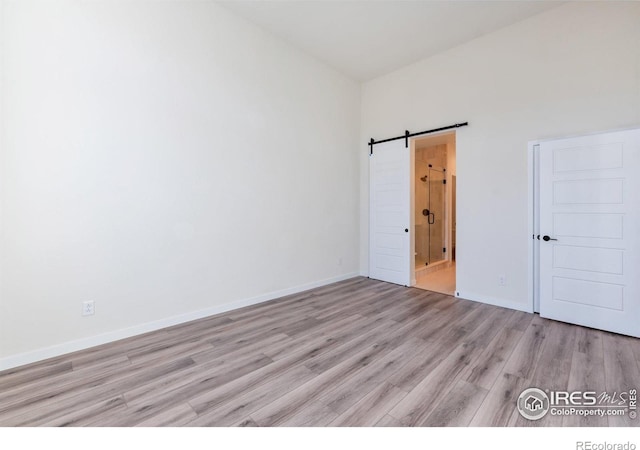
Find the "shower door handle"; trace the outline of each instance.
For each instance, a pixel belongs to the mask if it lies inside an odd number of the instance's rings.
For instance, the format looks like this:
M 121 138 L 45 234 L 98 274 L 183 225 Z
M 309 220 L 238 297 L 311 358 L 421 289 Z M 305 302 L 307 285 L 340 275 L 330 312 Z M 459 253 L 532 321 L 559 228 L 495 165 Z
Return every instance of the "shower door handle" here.
M 428 224 L 434 224 L 435 222 L 435 215 L 434 213 L 430 213 L 428 216 Z

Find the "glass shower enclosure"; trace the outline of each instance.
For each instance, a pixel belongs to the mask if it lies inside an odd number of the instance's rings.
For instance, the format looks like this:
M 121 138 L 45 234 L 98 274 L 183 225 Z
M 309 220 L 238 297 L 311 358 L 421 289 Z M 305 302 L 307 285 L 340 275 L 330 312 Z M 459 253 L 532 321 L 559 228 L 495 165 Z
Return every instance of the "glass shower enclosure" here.
M 445 208 L 446 204 L 445 193 L 445 169 L 435 167 L 418 161 L 416 165 L 415 200 L 415 265 L 416 269 L 445 260 Z

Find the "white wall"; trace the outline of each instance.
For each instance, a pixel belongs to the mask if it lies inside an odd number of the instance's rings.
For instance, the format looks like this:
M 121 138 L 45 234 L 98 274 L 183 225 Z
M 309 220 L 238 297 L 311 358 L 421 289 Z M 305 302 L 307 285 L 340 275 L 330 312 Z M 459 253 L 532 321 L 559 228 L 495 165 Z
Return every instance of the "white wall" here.
M 7 2 L 5 13 L 4 117 L 5 129 L 1 166 L 2 201 L 0 335 L 0 368 L 22 363 L 353 275 L 358 272 L 358 149 L 360 86 L 211 2 Z M 95 300 L 96 316 L 81 318 L 81 301 Z
M 367 274 L 368 248 L 368 140 L 400 135 L 407 129 L 412 132 L 467 121 L 471 124 L 457 132 L 458 232 L 457 236 L 458 286 L 460 296 L 528 310 L 527 295 L 527 144 L 529 140 L 640 125 L 640 3 L 578 2 L 558 7 L 443 53 L 364 84 L 362 94 L 362 131 L 360 143 L 361 173 L 361 244 L 360 261 L 362 273 Z M 499 274 L 506 274 L 507 286 L 498 286 Z
M 0 314 L 2 310 L 3 298 L 2 290 L 3 282 L 2 260 L 3 240 L 3 202 L 3 180 L 4 152 L 4 130 L 5 126 L 4 115 L 4 54 L 5 31 L 4 13 L 5 5 L 4 0 L 0 0 Z M 2 330 L 0 327 L 0 348 L 2 347 L 3 337 Z

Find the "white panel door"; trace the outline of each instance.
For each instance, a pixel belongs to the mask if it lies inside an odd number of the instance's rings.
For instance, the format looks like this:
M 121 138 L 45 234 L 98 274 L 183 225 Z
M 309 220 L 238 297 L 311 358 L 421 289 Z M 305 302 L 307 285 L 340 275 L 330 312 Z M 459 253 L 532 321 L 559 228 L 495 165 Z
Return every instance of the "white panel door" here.
M 628 335 L 640 337 L 640 130 L 631 130 L 544 142 L 540 144 L 540 314 L 544 317 Z
M 374 145 L 370 161 L 370 278 L 376 279 L 407 286 L 411 284 L 410 269 L 410 149 L 405 147 L 405 140 L 398 140 Z

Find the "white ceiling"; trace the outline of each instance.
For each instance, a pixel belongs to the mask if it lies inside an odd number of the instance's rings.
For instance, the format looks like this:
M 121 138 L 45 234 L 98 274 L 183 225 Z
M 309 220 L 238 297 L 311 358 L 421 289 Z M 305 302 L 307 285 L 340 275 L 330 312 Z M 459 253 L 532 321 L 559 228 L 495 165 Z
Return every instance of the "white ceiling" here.
M 314 0 L 219 1 L 222 5 L 352 78 L 359 81 L 369 80 L 453 47 L 561 4 L 556 1 L 412 1 L 392 0 L 374 1 Z

